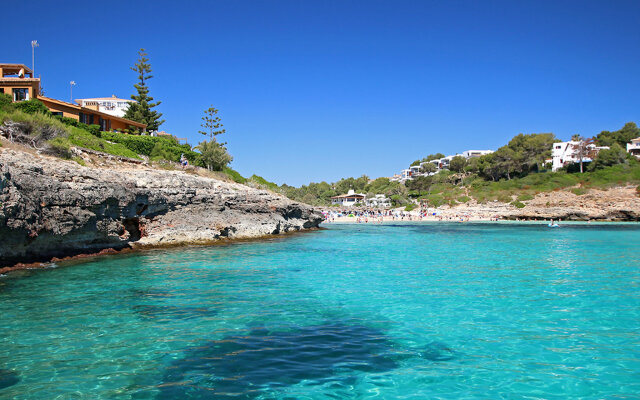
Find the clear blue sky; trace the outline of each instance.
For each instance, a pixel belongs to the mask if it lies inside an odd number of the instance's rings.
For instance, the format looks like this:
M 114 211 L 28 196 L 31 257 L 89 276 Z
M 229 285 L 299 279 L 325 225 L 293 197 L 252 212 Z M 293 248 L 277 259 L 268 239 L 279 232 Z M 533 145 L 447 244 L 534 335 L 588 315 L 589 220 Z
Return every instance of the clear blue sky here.
M 155 78 L 150 81 L 151 95 L 160 101 L 166 123 L 160 128 L 195 142 L 203 137 L 197 133 L 203 110 L 212 105 L 221 110 L 234 168 L 246 175 L 256 173 L 276 182 L 298 185 L 312 181 L 334 181 L 346 176 L 390 176 L 416 159 L 434 152 L 453 153 L 471 149 L 496 149 L 518 133 L 552 132 L 564 140 L 576 132 L 586 136 L 620 128 L 627 121 L 640 121 L 640 1 L 348 1 L 191 1 L 29 2 L 2 6 L 3 33 L 0 61 L 31 64 L 31 40 L 37 39 L 36 74 L 41 75 L 47 96 L 68 100 L 70 80 L 75 80 L 74 98 L 116 95 L 129 98 L 136 75 L 129 70 L 142 46 L 148 51 Z

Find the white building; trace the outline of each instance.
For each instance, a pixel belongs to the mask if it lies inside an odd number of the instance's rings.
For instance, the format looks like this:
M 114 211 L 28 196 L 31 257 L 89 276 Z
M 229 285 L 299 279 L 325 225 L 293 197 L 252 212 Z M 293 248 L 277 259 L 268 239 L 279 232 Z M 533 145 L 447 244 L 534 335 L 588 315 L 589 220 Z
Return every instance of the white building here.
M 412 166 L 409 168 L 411 173 L 411 177 L 418 176 L 416 175 L 421 175 L 421 165 L 414 165 L 416 166 Z
M 412 173 L 411 169 L 403 169 L 401 172 L 401 181 L 411 179 L 412 175 Z
M 640 137 L 637 138 L 633 139 L 632 139 L 630 143 L 627 143 L 626 148 L 627 146 L 627 152 L 633 155 L 637 158 L 640 158 Z
M 493 153 L 495 151 L 491 150 L 467 150 L 462 153 L 462 156 L 467 159 L 474 158 Z
M 365 199 L 365 204 L 370 207 L 389 207 L 391 206 L 391 202 L 389 198 L 388 198 L 383 194 L 376 194 L 373 198 L 369 198 Z
M 134 100 L 122 99 L 118 98 L 113 94 L 112 97 L 96 98 L 78 99 L 74 100 L 81 106 L 122 118 L 125 114 L 130 104 L 135 102 Z
M 339 205 L 345 207 L 350 207 L 358 203 L 362 203 L 366 196 L 363 194 L 358 194 L 353 191 L 355 190 L 349 190 L 346 195 L 340 195 L 331 197 L 332 205 Z
M 565 142 L 553 143 L 552 154 L 552 171 L 556 171 L 570 164 L 580 162 L 579 158 L 577 155 L 577 146 L 581 143 L 578 141 L 569 141 Z M 609 149 L 606 146 L 600 147 L 594 145 L 596 144 L 589 144 L 587 147 L 596 154 L 603 149 Z M 590 162 L 593 160 L 588 157 L 583 157 L 582 162 Z

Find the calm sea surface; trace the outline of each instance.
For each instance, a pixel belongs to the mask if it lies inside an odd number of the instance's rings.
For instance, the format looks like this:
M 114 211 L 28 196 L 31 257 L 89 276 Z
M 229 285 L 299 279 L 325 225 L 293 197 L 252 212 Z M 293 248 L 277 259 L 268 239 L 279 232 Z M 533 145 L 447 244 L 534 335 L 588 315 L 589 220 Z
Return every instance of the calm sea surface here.
M 552 230 L 543 225 L 435 223 L 375 226 L 329 226 L 327 230 L 269 241 L 116 256 L 65 267 L 23 272 L 0 278 L 0 399 L 379 399 L 474 398 L 493 399 L 640 398 L 640 225 L 571 225 Z

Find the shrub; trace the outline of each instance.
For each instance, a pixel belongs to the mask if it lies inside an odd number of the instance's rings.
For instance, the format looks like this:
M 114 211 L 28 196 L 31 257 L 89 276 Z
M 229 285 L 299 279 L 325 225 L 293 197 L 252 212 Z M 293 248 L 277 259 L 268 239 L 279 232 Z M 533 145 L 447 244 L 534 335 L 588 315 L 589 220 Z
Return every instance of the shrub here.
M 617 143 L 613 143 L 609 149 L 604 149 L 599 152 L 594 162 L 591 163 L 590 168 L 592 170 L 602 169 L 607 166 L 612 166 L 618 164 L 622 164 L 626 162 L 626 158 L 627 154 L 625 150 Z
M 45 142 L 60 136 L 65 138 L 69 133 L 69 128 L 47 115 L 40 113 L 30 115 L 16 109 L 15 111 L 0 114 L 0 125 L 3 125 L 5 132 L 9 139 L 32 147 L 39 148 L 45 145 Z
M 517 197 L 517 201 L 526 201 L 531 200 L 535 197 L 528 193 L 523 193 L 525 194 L 522 194 Z
M 511 204 L 515 206 L 517 208 L 524 208 L 526 205 L 523 203 L 519 201 L 513 201 Z
M 233 159 L 228 153 L 225 147 L 219 143 L 212 141 L 211 142 L 203 141 L 197 147 L 200 152 L 203 161 L 209 170 L 218 171 L 222 171 Z
M 167 140 L 167 139 L 149 136 L 144 136 L 127 134 L 112 132 L 102 132 L 101 137 L 106 140 L 122 144 L 129 149 L 137 154 L 142 154 L 150 157 L 156 144 L 163 140 Z
M 28 114 L 34 114 L 39 113 L 47 115 L 50 115 L 49 109 L 40 101 L 36 99 L 33 99 L 25 101 L 14 103 L 14 108 L 20 111 L 24 112 Z
M 254 174 L 249 179 L 248 177 L 248 181 L 252 181 L 263 187 L 265 187 L 269 189 L 274 191 L 278 190 L 278 185 L 272 182 L 267 181 L 267 180 L 260 176 L 258 176 Z
M 86 130 L 93 135 L 97 137 L 101 137 L 101 134 L 100 125 L 94 124 L 92 124 L 87 126 Z
M 411 210 L 415 209 L 416 205 L 412 203 L 407 205 L 406 205 L 404 210 L 407 211 L 413 211 Z
M 578 195 L 582 195 L 586 193 L 588 189 L 581 187 L 577 188 L 574 188 L 570 190 L 573 194 Z
M 466 202 L 470 201 L 470 197 L 469 197 L 465 195 L 461 196 L 457 199 L 458 202 L 463 203 L 468 203 Z
M 223 170 L 224 173 L 231 178 L 234 182 L 244 184 L 247 180 L 247 179 L 241 176 L 241 174 L 234 170 L 226 166 Z
M 152 160 L 160 160 L 164 159 L 165 160 L 177 162 L 180 160 L 181 154 L 175 151 L 176 150 L 166 143 L 162 142 L 157 142 L 154 146 L 150 154 L 149 155 Z
M 115 143 L 110 143 L 103 139 L 97 137 L 82 129 L 73 127 L 69 136 L 69 142 L 74 146 L 85 148 L 110 154 L 117 156 L 139 159 L 138 155 L 121 144 Z
M 70 148 L 71 146 L 69 139 L 65 137 L 57 137 L 52 139 L 47 142 L 48 146 L 47 152 L 56 156 L 66 159 L 71 159 L 72 155 Z
M 9 94 L 1 93 L 0 94 L 0 110 L 10 111 L 13 109 L 12 98 Z
M 438 207 L 442 205 L 446 202 L 444 198 L 441 194 L 431 194 L 426 197 L 427 203 L 429 206 L 434 207 Z

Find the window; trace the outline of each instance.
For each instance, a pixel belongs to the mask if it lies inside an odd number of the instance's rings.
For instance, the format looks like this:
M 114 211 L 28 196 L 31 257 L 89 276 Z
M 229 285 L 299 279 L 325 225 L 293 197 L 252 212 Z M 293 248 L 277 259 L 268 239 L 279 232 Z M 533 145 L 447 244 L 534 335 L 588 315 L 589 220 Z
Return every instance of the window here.
M 94 116 L 91 114 L 79 113 L 79 122 L 84 123 L 90 125 L 94 123 Z
M 29 92 L 28 88 L 14 88 L 13 91 L 13 101 L 16 102 L 22 101 L 29 100 Z
M 106 119 L 100 118 L 99 122 L 101 131 L 109 131 L 111 126 L 110 122 L 112 121 Z
M 0 94 L 4 94 L 4 88 L 0 88 Z
M 61 116 L 61 117 L 63 116 L 63 112 L 51 112 L 52 115 L 57 116 Z

